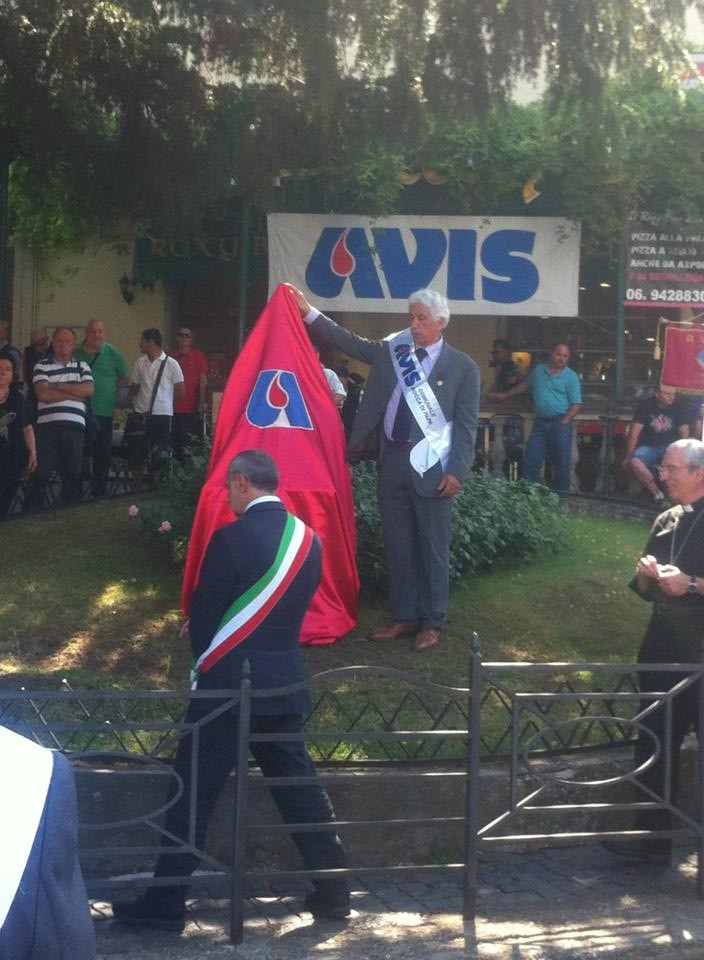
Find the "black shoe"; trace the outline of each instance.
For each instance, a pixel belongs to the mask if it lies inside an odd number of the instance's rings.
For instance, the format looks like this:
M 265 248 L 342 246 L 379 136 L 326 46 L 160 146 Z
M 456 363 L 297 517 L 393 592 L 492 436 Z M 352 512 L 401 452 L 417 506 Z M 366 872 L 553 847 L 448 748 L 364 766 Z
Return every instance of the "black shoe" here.
M 319 892 L 316 891 L 306 894 L 303 904 L 303 909 L 309 912 L 316 918 L 336 920 L 341 920 L 349 918 L 351 912 L 349 895 L 340 896 L 333 898 L 322 895 Z
M 147 896 L 141 896 L 137 900 L 126 902 L 114 902 L 112 906 L 113 918 L 122 923 L 137 926 L 147 926 L 164 930 L 182 932 L 185 926 L 185 907 L 180 904 L 172 905 L 156 902 Z
M 663 865 L 670 865 L 672 858 L 672 842 L 666 839 L 658 839 L 646 840 L 604 840 L 602 846 L 608 851 L 631 861 L 644 862 Z

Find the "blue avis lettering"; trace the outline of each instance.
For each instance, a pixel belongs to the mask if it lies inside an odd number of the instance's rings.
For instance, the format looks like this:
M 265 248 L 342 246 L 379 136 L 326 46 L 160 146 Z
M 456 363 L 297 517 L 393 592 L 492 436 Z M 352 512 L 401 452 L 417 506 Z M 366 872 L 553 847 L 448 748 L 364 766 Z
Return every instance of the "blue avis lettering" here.
M 357 299 L 385 299 L 385 293 L 379 276 L 382 271 L 391 299 L 404 299 L 417 290 L 430 285 L 446 261 L 448 299 L 455 301 L 474 301 L 479 297 L 488 302 L 504 304 L 528 301 L 538 291 L 540 276 L 532 257 L 536 236 L 534 230 L 502 229 L 488 234 L 480 243 L 477 231 L 469 229 L 453 229 L 415 228 L 411 230 L 416 249 L 415 256 L 409 258 L 400 228 L 371 228 L 371 240 L 364 228 L 324 227 L 306 268 L 306 283 L 311 292 L 326 299 L 338 297 L 348 280 Z
M 415 367 L 415 361 L 411 355 L 409 346 L 404 343 L 393 348 L 400 366 L 404 370 L 403 375 L 403 380 L 407 387 L 411 387 L 422 379 Z

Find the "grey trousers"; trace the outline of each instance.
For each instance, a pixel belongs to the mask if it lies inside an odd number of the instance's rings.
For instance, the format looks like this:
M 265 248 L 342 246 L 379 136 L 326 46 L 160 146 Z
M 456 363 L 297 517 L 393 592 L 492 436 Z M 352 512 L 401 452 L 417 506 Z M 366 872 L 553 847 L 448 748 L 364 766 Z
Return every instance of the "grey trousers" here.
M 417 623 L 423 628 L 429 627 L 442 629 L 446 623 L 449 589 L 449 554 L 451 531 L 452 498 L 422 497 L 414 490 L 408 450 L 387 447 L 380 467 L 378 485 L 378 499 L 384 538 L 389 590 L 389 608 L 393 621 Z

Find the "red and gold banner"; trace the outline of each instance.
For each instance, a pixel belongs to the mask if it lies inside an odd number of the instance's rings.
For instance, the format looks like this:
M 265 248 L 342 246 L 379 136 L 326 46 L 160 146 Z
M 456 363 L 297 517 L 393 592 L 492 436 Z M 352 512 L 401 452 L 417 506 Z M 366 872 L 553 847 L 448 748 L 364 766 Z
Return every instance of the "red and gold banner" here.
M 662 386 L 674 388 L 681 392 L 696 393 L 704 393 L 704 327 L 667 325 L 665 331 L 661 382 Z

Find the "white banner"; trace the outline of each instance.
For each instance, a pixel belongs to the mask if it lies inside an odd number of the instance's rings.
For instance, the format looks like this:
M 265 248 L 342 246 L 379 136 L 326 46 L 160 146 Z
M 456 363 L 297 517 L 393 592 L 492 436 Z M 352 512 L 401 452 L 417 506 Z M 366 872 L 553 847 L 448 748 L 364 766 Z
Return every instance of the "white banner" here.
M 428 286 L 446 295 L 455 314 L 530 316 L 577 316 L 578 304 L 580 226 L 566 219 L 542 217 L 496 217 L 398 216 L 377 220 L 359 216 L 296 214 L 268 214 L 269 296 L 282 281 L 295 284 L 320 309 L 333 311 L 406 313 L 409 294 Z

